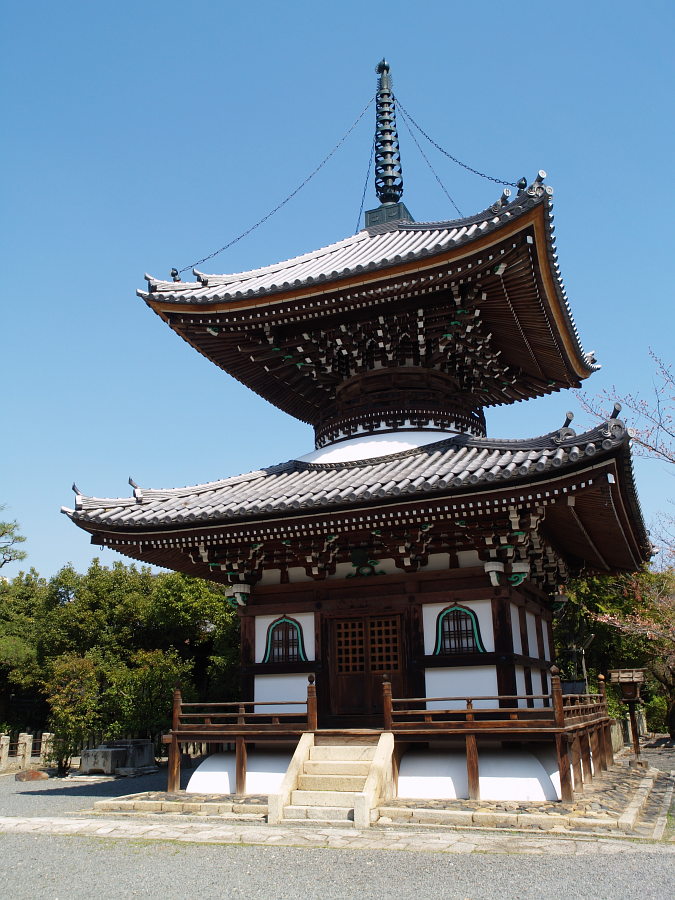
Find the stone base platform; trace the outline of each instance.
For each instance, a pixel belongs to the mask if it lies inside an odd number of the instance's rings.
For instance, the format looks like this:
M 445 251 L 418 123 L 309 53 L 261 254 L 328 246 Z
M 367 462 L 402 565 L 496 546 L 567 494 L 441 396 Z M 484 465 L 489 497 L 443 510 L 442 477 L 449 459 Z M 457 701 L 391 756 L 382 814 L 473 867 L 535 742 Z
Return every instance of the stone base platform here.
M 530 803 L 473 801 L 393 800 L 379 807 L 373 826 L 379 830 L 399 829 L 403 826 L 419 829 L 463 829 L 472 828 L 580 834 L 597 834 L 638 837 L 661 840 L 667 827 L 667 815 L 673 796 L 674 775 L 654 768 L 638 770 L 629 767 L 627 757 L 607 772 L 599 774 L 573 803 Z M 268 817 L 267 796 L 206 795 L 154 791 L 129 795 L 116 799 L 98 801 L 93 808 L 98 813 L 114 813 L 212 817 L 233 821 L 265 823 Z M 296 823 L 312 827 L 309 820 Z

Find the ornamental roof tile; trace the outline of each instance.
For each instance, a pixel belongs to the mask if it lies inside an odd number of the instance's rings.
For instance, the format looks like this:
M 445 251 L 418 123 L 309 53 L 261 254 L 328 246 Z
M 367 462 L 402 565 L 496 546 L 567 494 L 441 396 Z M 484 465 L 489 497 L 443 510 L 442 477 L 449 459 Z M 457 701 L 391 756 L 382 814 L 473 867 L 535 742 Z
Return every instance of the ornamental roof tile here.
M 133 498 L 101 499 L 77 494 L 76 509 L 62 509 L 80 526 L 127 530 L 190 526 L 207 523 L 224 523 L 297 512 L 303 510 L 329 511 L 366 502 L 421 497 L 443 492 L 447 496 L 468 489 L 472 491 L 497 487 L 502 483 L 531 483 L 541 478 L 578 468 L 577 463 L 610 457 L 629 444 L 625 425 L 616 419 L 610 421 L 579 436 L 568 427 L 530 440 L 491 440 L 460 435 L 383 457 L 337 463 L 313 463 L 296 460 L 215 482 L 169 490 L 135 490 Z
M 136 291 L 145 300 L 160 299 L 165 302 L 206 304 L 264 295 L 386 267 L 401 262 L 435 254 L 458 246 L 497 229 L 507 221 L 522 215 L 534 206 L 545 202 L 549 207 L 552 188 L 536 183 L 529 188 L 519 193 L 513 201 L 504 205 L 499 202 L 474 216 L 443 222 L 412 223 L 399 221 L 362 230 L 350 237 L 314 251 L 277 263 L 245 272 L 221 275 L 205 274 L 194 269 L 198 282 L 161 281 L 147 274 L 148 291 Z

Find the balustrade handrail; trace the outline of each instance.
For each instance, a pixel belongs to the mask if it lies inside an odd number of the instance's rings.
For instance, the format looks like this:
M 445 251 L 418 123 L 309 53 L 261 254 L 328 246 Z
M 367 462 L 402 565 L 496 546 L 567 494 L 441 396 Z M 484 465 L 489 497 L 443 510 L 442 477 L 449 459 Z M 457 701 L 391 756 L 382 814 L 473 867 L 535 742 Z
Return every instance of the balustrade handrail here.
M 471 702 L 489 700 L 519 700 L 536 699 L 551 700 L 551 694 L 527 694 L 525 695 L 493 695 L 466 697 L 455 696 L 447 697 L 430 697 L 396 698 L 392 698 L 392 703 L 408 703 L 417 702 L 421 703 L 434 702 L 456 702 L 460 701 Z
M 243 706 L 282 706 L 294 705 L 307 706 L 307 700 L 296 701 L 288 700 L 277 700 L 273 701 L 238 701 L 218 703 L 181 702 L 181 709 L 198 707 L 201 708 L 212 708 L 231 707 L 237 709 Z

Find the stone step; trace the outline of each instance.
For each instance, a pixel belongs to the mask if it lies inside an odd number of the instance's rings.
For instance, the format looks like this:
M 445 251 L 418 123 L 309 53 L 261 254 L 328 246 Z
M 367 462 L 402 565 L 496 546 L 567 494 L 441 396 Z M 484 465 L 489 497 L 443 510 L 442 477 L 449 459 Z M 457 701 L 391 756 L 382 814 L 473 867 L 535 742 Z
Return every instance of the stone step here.
M 310 761 L 368 761 L 374 758 L 376 747 L 373 745 L 320 745 L 310 747 Z
M 344 822 L 353 821 L 354 814 L 353 809 L 346 807 L 330 807 L 300 806 L 292 805 L 284 807 L 284 811 L 283 818 L 291 821 L 310 820 L 314 822 Z
M 369 760 L 363 761 L 340 761 L 336 760 L 316 761 L 307 760 L 304 764 L 304 774 L 309 775 L 361 775 L 368 776 L 371 764 Z
M 291 800 L 293 806 L 334 807 L 342 807 L 353 808 L 355 804 L 355 799 L 358 792 L 338 791 L 304 790 L 300 789 L 292 791 Z
M 319 775 L 305 774 L 298 777 L 298 787 L 300 790 L 313 791 L 327 791 L 331 792 L 340 791 L 359 792 L 363 790 L 366 780 L 366 775 L 325 774 Z

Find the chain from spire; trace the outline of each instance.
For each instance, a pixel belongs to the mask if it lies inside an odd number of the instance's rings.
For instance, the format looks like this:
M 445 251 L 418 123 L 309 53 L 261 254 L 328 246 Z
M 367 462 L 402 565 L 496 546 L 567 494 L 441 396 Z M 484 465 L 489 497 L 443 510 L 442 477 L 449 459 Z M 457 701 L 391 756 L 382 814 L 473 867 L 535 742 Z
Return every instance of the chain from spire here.
M 378 88 L 376 96 L 375 176 L 376 193 L 381 203 L 399 203 L 403 192 L 403 183 L 401 162 L 396 122 L 395 101 L 390 73 L 390 66 L 383 58 L 376 68 L 378 76 Z

